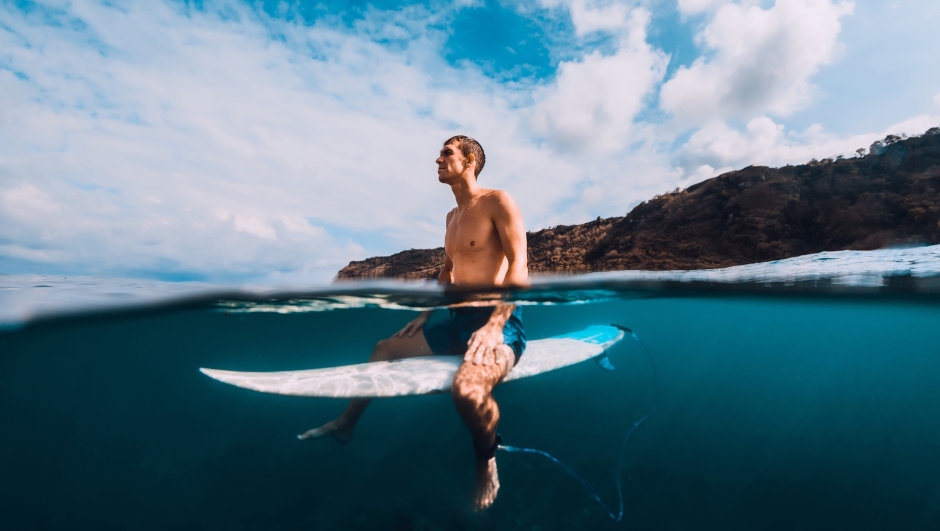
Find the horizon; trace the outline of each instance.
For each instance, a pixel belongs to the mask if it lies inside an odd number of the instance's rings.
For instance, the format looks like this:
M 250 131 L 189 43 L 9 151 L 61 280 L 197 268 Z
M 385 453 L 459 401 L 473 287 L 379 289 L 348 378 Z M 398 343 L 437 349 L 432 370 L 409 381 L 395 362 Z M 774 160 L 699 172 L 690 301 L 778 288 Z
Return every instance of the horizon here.
M 104 276 L 217 282 L 324 283 L 348 262 L 415 248 L 440 248 L 451 195 L 436 179 L 433 163 L 442 140 L 459 133 L 479 139 L 488 156 L 480 184 L 508 190 L 520 205 L 529 231 L 624 215 L 640 201 L 750 165 L 779 166 L 854 154 L 889 135 L 917 136 L 940 124 L 940 70 L 925 67 L 940 51 L 940 39 L 930 27 L 940 14 L 940 4 L 926 1 L 858 2 L 823 0 L 700 0 L 613 2 L 581 0 L 543 0 L 511 4 L 472 1 L 310 3 L 160 0 L 109 5 L 102 2 L 22 2 L 0 6 L 0 155 L 0 273 Z

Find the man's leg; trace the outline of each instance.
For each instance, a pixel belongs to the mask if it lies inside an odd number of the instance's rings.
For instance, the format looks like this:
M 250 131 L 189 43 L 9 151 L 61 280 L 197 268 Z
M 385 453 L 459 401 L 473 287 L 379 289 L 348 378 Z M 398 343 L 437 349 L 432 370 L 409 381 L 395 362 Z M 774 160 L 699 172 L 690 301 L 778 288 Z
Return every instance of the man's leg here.
M 385 361 L 414 357 L 427 356 L 432 354 L 424 335 L 423 330 L 419 330 L 412 336 L 393 337 L 379 341 L 375 346 L 369 360 L 370 362 Z M 343 443 L 348 443 L 351 439 L 357 422 L 371 401 L 371 399 L 353 399 L 342 414 L 337 419 L 318 428 L 312 429 L 297 437 L 301 439 L 317 439 L 328 435 Z
M 499 421 L 499 409 L 491 394 L 493 387 L 513 368 L 515 356 L 509 345 L 497 346 L 496 363 L 488 365 L 476 365 L 466 360 L 457 371 L 452 388 L 453 399 L 459 413 L 472 434 L 474 447 L 477 455 L 476 462 L 476 483 L 475 506 L 479 510 L 489 507 L 495 499 L 499 486 L 495 456 L 489 454 L 495 444 L 496 431 Z

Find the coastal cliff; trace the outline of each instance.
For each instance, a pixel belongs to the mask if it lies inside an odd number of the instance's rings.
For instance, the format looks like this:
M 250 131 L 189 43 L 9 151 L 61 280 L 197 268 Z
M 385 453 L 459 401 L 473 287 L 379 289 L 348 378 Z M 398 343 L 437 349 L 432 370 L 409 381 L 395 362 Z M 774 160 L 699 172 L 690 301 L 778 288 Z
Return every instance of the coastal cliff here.
M 624 217 L 604 218 L 578 225 L 554 227 L 527 234 L 530 272 L 571 273 L 634 269 L 657 270 L 717 268 L 780 259 L 823 251 L 875 249 L 893 245 L 939 244 L 940 236 L 940 128 L 932 128 L 922 136 L 902 139 L 893 135 L 872 144 L 867 154 L 849 159 L 813 161 L 803 165 L 778 168 L 752 166 L 701 182 L 684 190 L 662 194 L 638 205 Z M 415 279 L 435 279 L 444 263 L 443 248 L 404 251 L 393 255 L 352 262 L 337 273 L 337 279 L 392 277 Z

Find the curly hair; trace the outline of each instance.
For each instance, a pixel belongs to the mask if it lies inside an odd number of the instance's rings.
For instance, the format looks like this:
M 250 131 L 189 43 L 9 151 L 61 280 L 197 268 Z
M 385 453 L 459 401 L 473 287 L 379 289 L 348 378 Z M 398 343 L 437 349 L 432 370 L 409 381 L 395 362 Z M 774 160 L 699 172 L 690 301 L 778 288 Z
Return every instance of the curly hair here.
M 466 159 L 472 152 L 477 163 L 474 171 L 475 177 L 478 177 L 485 164 L 485 154 L 481 145 L 474 139 L 470 137 L 462 135 L 457 135 L 445 141 L 443 145 L 445 146 L 453 142 L 457 142 L 461 153 Z

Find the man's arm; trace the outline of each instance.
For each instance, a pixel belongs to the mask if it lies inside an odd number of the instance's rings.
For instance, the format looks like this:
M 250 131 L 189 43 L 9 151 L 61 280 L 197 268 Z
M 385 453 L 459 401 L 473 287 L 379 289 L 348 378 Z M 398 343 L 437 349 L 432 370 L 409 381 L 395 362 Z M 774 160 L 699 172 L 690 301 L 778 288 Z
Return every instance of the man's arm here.
M 502 286 L 528 286 L 527 251 L 526 233 L 521 214 L 515 202 L 509 194 L 503 191 L 498 191 L 493 194 L 493 205 L 492 218 L 500 239 L 503 251 L 507 258 L 508 267 Z M 464 360 L 477 364 L 488 365 L 495 362 L 495 347 L 503 342 L 503 327 L 517 306 L 513 304 L 499 303 L 485 326 L 473 334 L 468 344 L 468 350 Z
M 440 273 L 439 272 L 438 282 L 441 284 L 449 284 L 453 282 L 452 273 L 453 267 L 453 263 L 449 256 L 447 256 L 445 251 L 445 263 Z
M 508 269 L 503 282 L 504 286 L 528 286 L 527 251 L 527 238 L 522 216 L 515 202 L 509 194 L 503 191 L 498 191 L 493 194 L 494 199 L 492 218 L 501 242 L 502 248 L 508 262 Z

